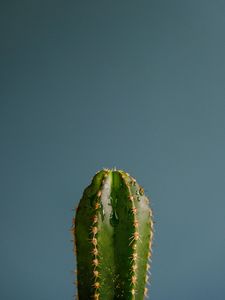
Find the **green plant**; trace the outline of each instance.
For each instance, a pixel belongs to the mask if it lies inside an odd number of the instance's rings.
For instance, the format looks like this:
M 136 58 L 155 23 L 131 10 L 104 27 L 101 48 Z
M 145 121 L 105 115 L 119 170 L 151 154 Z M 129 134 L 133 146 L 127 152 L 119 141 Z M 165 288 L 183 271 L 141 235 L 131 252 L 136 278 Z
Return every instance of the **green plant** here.
M 115 170 L 103 169 L 95 174 L 90 185 L 85 189 L 76 212 L 72 229 L 74 236 L 74 247 L 77 260 L 77 277 L 78 299 L 83 300 L 95 299 L 96 300 L 110 300 L 114 299 L 139 300 L 144 299 L 148 292 L 147 287 L 149 267 L 150 269 L 151 248 L 153 233 L 153 225 L 152 212 L 149 206 L 149 200 L 145 195 L 142 187 L 127 173 L 121 170 Z

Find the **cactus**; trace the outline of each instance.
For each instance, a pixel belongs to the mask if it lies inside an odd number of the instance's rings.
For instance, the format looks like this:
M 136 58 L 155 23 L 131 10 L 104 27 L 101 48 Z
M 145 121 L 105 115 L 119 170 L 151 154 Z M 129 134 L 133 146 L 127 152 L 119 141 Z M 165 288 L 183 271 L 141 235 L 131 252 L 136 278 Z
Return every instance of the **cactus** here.
M 85 189 L 75 214 L 72 230 L 74 237 L 74 250 L 77 261 L 77 287 L 79 300 L 110 300 L 114 299 L 137 300 L 142 300 L 147 296 L 148 292 L 147 285 L 152 251 L 151 249 L 153 233 L 153 224 L 152 211 L 149 206 L 149 200 L 145 195 L 142 187 L 137 183 L 135 179 L 125 172 L 114 168 L 114 170 L 104 169 L 96 173 L 92 180 L 91 184 Z

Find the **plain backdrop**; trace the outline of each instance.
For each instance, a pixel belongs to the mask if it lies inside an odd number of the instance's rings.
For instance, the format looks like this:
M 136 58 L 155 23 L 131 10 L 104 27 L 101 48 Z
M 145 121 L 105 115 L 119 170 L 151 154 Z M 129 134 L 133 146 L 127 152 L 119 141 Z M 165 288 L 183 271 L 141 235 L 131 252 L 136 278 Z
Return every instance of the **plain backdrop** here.
M 53 300 L 72 299 L 75 292 L 73 269 L 75 265 L 69 229 L 72 223 L 73 209 L 77 204 L 85 187 L 89 184 L 94 173 L 104 167 L 116 167 L 129 172 L 144 188 L 151 201 L 154 214 L 155 228 L 150 296 L 150 300 L 225 300 L 225 292 L 225 83 L 225 1 L 194 0 L 96 1 L 34 0 L 4 1 L 0 3 L 0 224 L 0 300 Z

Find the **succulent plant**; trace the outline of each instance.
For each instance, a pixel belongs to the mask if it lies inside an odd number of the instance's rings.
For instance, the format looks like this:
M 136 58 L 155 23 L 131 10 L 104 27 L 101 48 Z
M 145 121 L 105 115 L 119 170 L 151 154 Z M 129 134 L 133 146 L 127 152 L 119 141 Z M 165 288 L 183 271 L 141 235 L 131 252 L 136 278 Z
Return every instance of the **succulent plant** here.
M 110 300 L 114 299 L 137 300 L 142 300 L 148 295 L 148 282 L 151 257 L 152 253 L 153 221 L 152 211 L 149 206 L 149 200 L 144 193 L 144 189 L 140 186 L 132 176 L 125 171 L 113 169 L 104 169 L 96 173 L 92 180 L 91 184 L 84 190 L 83 195 L 76 210 L 75 216 L 73 220 L 72 232 L 74 237 L 74 251 L 76 256 L 77 266 L 77 287 L 79 300 Z

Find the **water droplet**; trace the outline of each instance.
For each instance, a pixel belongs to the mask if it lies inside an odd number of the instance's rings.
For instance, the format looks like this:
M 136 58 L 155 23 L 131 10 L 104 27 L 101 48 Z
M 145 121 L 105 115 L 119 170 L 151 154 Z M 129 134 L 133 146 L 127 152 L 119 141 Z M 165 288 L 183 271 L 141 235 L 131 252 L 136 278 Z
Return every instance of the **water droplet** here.
M 102 222 L 104 221 L 105 214 L 102 204 L 101 206 L 101 210 L 100 210 Z

